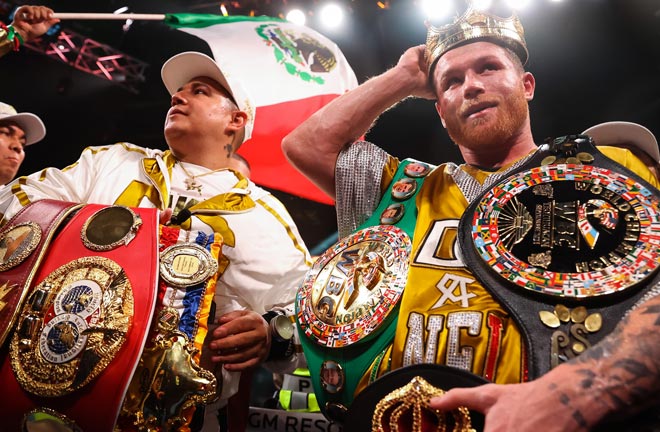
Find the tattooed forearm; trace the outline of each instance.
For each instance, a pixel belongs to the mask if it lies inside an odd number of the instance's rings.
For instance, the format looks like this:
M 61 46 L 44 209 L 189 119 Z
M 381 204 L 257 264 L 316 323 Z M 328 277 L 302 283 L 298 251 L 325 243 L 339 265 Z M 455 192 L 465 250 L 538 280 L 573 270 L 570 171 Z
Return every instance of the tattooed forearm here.
M 660 401 L 660 298 L 656 297 L 647 301 L 621 321 L 614 331 L 600 342 L 566 364 L 570 374 L 574 376 L 579 389 L 594 395 L 594 402 L 610 413 L 633 412 Z M 579 398 L 580 393 L 573 395 L 562 394 L 558 399 L 563 404 L 570 407 L 574 402 L 570 398 Z M 584 420 L 579 410 L 575 410 L 573 417 L 581 425 L 580 418 Z
M 617 424 L 628 421 L 643 423 L 656 421 L 647 414 L 655 410 L 654 406 L 660 405 L 660 296 L 647 298 L 625 316 L 614 330 L 597 344 L 593 346 L 579 356 L 557 367 L 539 379 L 546 384 L 547 394 L 551 395 L 557 405 L 564 407 L 565 414 L 570 415 L 572 425 L 566 426 L 575 430 L 586 431 L 604 424 Z M 649 407 L 642 415 L 637 415 Z
M 572 415 L 573 418 L 579 426 L 579 427 L 587 429 L 590 426 L 582 414 L 579 410 L 575 410 Z
M 660 305 L 653 305 L 643 308 L 642 314 L 650 314 L 655 315 L 656 319 L 654 323 L 655 326 L 660 326 Z

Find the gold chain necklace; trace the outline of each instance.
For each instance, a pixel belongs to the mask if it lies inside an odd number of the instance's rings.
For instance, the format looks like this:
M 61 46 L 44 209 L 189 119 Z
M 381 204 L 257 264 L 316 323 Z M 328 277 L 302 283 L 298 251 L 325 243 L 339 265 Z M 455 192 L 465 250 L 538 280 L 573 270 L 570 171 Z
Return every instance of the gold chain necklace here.
M 196 175 L 191 174 L 185 167 L 181 161 L 178 161 L 180 165 L 187 177 L 184 181 L 186 186 L 186 190 L 190 191 L 191 190 L 196 190 L 202 196 L 202 184 L 195 180 L 214 173 L 223 170 L 227 169 L 224 167 L 209 171 L 208 172 Z

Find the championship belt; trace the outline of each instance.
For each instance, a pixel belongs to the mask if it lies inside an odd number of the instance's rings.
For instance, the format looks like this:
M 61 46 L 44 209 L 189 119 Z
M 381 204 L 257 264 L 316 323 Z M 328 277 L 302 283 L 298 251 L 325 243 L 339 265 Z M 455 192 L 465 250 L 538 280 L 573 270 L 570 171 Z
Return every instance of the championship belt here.
M 554 367 L 578 355 L 612 331 L 626 312 L 656 282 L 660 256 L 660 205 L 658 191 L 633 173 L 601 154 L 588 136 L 567 136 L 544 146 L 525 164 L 503 181 L 474 200 L 465 212 L 459 226 L 460 247 L 466 264 L 480 281 L 515 319 L 522 331 L 528 351 L 528 370 L 530 380 L 538 377 Z
M 200 354 L 208 329 L 208 321 L 213 318 L 212 306 L 218 274 L 218 260 L 221 254 L 222 238 L 219 234 L 186 231 L 176 227 L 160 226 L 160 279 L 158 287 L 158 300 L 152 327 L 123 404 L 117 430 L 122 431 L 155 431 L 187 430 L 196 406 L 201 406 L 213 402 L 220 395 L 222 382 L 221 365 L 215 365 L 219 370 L 211 372 L 200 366 Z
M 5 397 L 0 405 L 0 417 L 5 430 L 35 430 L 40 423 L 57 423 L 57 430 L 112 431 L 133 371 L 136 367 L 149 329 L 156 299 L 158 272 L 158 211 L 154 209 L 131 209 L 119 206 L 85 205 L 65 224 L 56 225 L 67 211 L 73 209 L 70 204 L 62 204 L 61 211 L 49 216 L 50 222 L 42 222 L 40 208 L 54 203 L 35 202 L 19 215 L 37 226 L 49 226 L 50 230 L 44 236 L 49 240 L 55 227 L 59 230 L 42 257 L 30 262 L 32 278 L 27 279 L 25 299 L 17 313 L 16 324 L 0 357 L 0 379 Z
M 6 338 L 17 319 L 17 315 L 24 301 L 35 273 L 33 269 L 40 263 L 56 229 L 65 218 L 81 206 L 73 203 L 50 200 L 41 200 L 23 208 L 0 230 L 0 347 L 4 344 Z
M 412 234 L 416 219 L 415 195 L 432 167 L 421 162 L 407 160 L 402 162 L 392 182 L 390 194 L 386 194 L 370 219 L 365 222 L 358 231 L 340 241 L 320 256 L 305 277 L 296 297 L 296 313 L 301 342 L 319 406 L 326 417 L 335 421 L 342 422 L 362 377 L 370 370 L 370 382 L 375 380 L 381 363 L 388 361 L 385 354 L 394 337 L 399 303 L 407 278 Z

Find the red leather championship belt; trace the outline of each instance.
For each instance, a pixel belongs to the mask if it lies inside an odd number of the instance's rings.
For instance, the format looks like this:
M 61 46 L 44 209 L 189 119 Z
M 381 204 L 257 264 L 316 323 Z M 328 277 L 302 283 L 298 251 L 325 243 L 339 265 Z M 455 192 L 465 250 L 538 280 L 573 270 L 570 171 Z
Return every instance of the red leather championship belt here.
M 18 269 L 32 276 L 27 278 L 22 303 L 16 309 L 13 322 L 0 355 L 0 379 L 4 395 L 0 410 L 3 430 L 13 431 L 28 430 L 40 423 L 57 423 L 58 430 L 85 431 L 112 431 L 134 370 L 137 366 L 152 320 L 156 302 L 158 275 L 158 211 L 154 209 L 131 209 L 119 206 L 85 205 L 66 223 L 60 223 L 68 208 L 65 204 L 60 211 L 50 211 L 47 222 L 41 222 L 42 212 L 34 210 L 45 205 L 37 201 L 20 214 L 25 222 L 14 219 L 0 233 L 0 243 L 12 229 L 24 239 L 11 241 L 19 242 L 21 248 L 28 237 L 36 235 L 31 228 L 15 229 L 20 226 L 48 227 L 40 235 L 53 238 L 51 231 L 59 229 L 42 257 L 31 257 L 30 268 Z M 9 261 L 15 254 L 5 240 L 4 245 Z M 30 255 L 38 252 L 28 250 L 31 243 L 26 243 L 24 254 Z M 0 278 L 13 270 L 0 268 Z
M 78 209 L 80 205 L 68 202 L 48 200 L 42 200 L 20 210 L 5 226 L 0 232 L 0 346 L 4 344 L 6 338 L 16 319 L 17 314 L 24 300 L 31 282 L 34 275 L 33 268 L 38 265 L 45 252 L 54 232 L 66 216 Z

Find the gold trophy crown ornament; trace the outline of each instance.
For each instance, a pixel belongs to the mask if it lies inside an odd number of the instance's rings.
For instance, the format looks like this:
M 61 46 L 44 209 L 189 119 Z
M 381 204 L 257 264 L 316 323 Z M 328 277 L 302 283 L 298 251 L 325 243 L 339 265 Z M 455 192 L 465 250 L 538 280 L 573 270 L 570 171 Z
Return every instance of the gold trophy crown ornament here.
M 372 432 L 420 432 L 427 431 L 476 432 L 471 423 L 470 413 L 467 408 L 462 406 L 455 410 L 448 412 L 441 411 L 430 408 L 429 401 L 432 397 L 440 396 L 446 394 L 442 389 L 435 387 L 419 376 L 415 376 L 408 384 L 393 391 L 380 400 L 376 406 L 372 418 Z
M 465 12 L 452 23 L 439 27 L 428 25 L 425 54 L 425 58 L 429 74 L 430 75 L 438 59 L 448 51 L 461 45 L 482 40 L 489 41 L 503 46 L 512 50 L 520 59 L 523 65 L 527 62 L 528 55 L 523 26 L 515 14 L 507 18 L 503 18 L 484 11 L 477 10 L 470 5 Z

